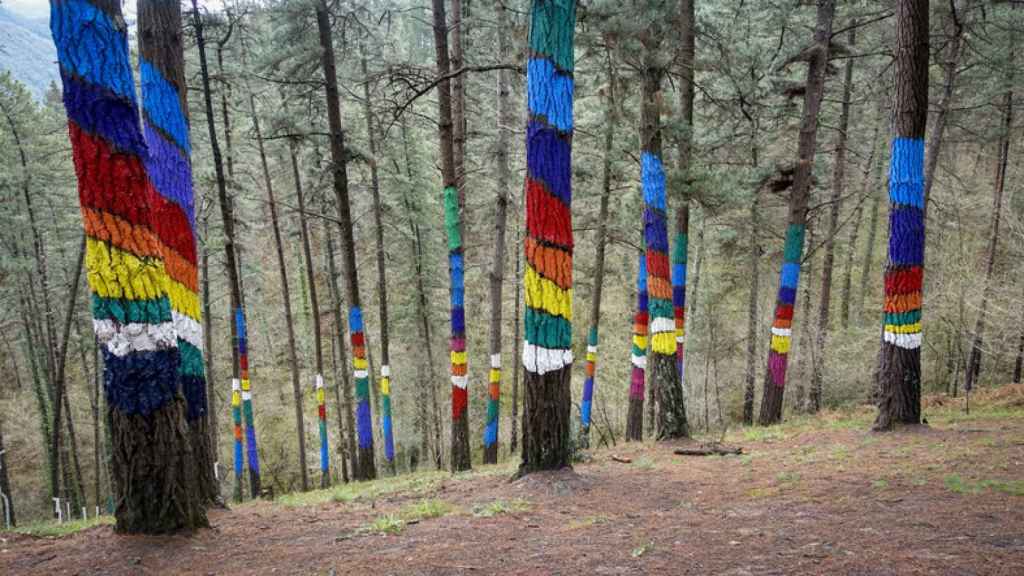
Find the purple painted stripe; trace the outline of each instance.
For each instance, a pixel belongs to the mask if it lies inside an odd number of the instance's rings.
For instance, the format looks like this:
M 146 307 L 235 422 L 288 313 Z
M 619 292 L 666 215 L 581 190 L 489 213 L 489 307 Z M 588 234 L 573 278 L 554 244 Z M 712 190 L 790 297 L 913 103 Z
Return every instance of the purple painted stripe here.
M 177 146 L 166 140 L 161 133 L 146 120 L 145 125 L 145 136 L 150 152 L 145 164 L 149 177 L 155 188 L 162 196 L 179 206 L 186 214 L 190 227 L 195 231 L 194 203 L 190 163 Z

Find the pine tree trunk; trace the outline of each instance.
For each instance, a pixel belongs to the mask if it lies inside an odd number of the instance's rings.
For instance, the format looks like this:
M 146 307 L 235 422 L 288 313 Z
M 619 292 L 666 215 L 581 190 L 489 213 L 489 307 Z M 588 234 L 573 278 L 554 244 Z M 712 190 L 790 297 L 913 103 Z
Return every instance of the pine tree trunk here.
M 957 12 L 956 0 L 950 0 L 949 4 L 950 12 L 944 25 L 947 43 L 943 65 L 943 90 L 936 108 L 935 117 L 930 134 L 930 140 L 926 154 L 924 172 L 924 216 L 926 220 L 935 174 L 944 140 L 945 131 L 952 106 L 962 49 L 964 28 Z
M 1004 118 L 999 143 L 999 149 L 993 187 L 993 208 L 989 242 L 986 259 L 986 266 L 983 295 L 973 335 L 969 358 L 965 376 L 964 390 L 968 393 L 973 390 L 980 373 L 985 326 L 988 304 L 996 287 L 993 281 L 995 262 L 999 239 L 1003 200 L 1008 161 L 1011 132 L 1013 120 L 1013 88 L 1007 90 L 1003 100 Z M 1011 39 L 1011 48 L 1009 59 L 1012 67 L 1014 52 Z M 1013 74 L 1011 66 L 1007 81 L 1012 85 Z
M 487 415 L 485 427 L 483 460 L 486 465 L 498 462 L 501 385 L 501 373 L 503 290 L 505 275 L 507 212 L 509 198 L 508 191 L 511 176 L 509 162 L 509 138 L 512 131 L 513 117 L 511 111 L 509 70 L 499 70 L 497 74 L 497 143 L 495 152 L 496 192 L 494 256 L 489 280 L 490 312 L 489 342 L 490 362 Z M 505 60 L 511 56 L 511 46 L 509 38 L 509 20 L 506 7 L 500 3 L 496 7 L 498 22 L 497 30 L 500 59 Z M 598 267 L 604 266 L 599 260 Z
M 341 436 L 353 476 L 359 468 L 358 463 L 359 454 L 356 444 L 356 426 L 353 414 L 353 395 L 352 386 L 347 367 L 347 349 L 345 341 L 345 317 L 341 314 L 342 304 L 341 293 L 338 283 L 338 275 L 336 267 L 334 241 L 331 235 L 327 233 L 327 263 L 329 275 L 329 286 L 331 297 L 331 306 L 335 319 L 336 330 L 335 335 L 336 347 L 342 370 L 341 385 L 336 384 L 335 389 L 336 402 L 339 416 L 339 432 L 342 427 L 341 420 L 344 413 L 344 430 Z M 343 395 L 344 407 L 338 397 L 339 386 Z M 345 482 L 348 483 L 348 474 L 345 472 Z
M 554 470 L 569 466 L 572 453 L 570 433 L 572 352 L 571 348 L 572 272 L 573 235 L 571 221 L 571 152 L 573 128 L 573 82 L 576 5 L 573 0 L 535 0 L 532 4 L 527 94 L 548 94 L 547 98 L 528 98 L 526 201 L 527 209 L 525 251 L 527 265 L 524 273 L 525 297 L 525 345 L 523 353 L 525 393 L 521 474 L 542 470 Z
M 522 316 L 521 310 L 522 264 L 523 255 L 521 250 L 515 249 L 515 268 L 513 326 L 513 361 L 517 363 L 521 360 L 521 348 L 522 342 L 520 324 Z M 513 369 L 513 374 L 511 406 L 510 446 L 510 453 L 515 454 L 519 446 L 519 403 L 520 373 L 519 369 Z M 517 207 L 515 211 L 514 226 L 516 230 L 516 247 L 523 246 L 522 216 L 525 206 L 525 190 L 520 190 L 517 201 Z
M 748 426 L 753 424 L 756 379 L 759 320 L 760 278 L 760 266 L 761 248 L 758 240 L 760 230 L 759 197 L 761 191 L 759 185 L 755 187 L 750 207 L 750 220 L 748 253 L 751 284 L 748 296 L 747 339 L 743 405 L 743 423 Z M 758 125 L 757 120 L 752 120 L 750 141 L 751 165 L 755 171 L 759 168 Z
M 812 355 L 812 370 L 808 408 L 810 412 L 815 413 L 821 409 L 823 380 L 825 371 L 826 351 L 830 320 L 832 282 L 835 259 L 835 238 L 839 230 L 839 221 L 845 185 L 846 153 L 852 92 L 854 58 L 848 58 L 845 65 L 841 111 L 839 123 L 830 202 L 829 221 L 822 266 L 821 290 L 818 314 L 818 323 Z M 853 20 L 848 35 L 848 45 L 851 49 L 856 43 L 856 32 L 857 21 Z
M 464 192 L 459 183 L 459 175 L 454 145 L 454 133 L 453 98 L 450 80 L 438 82 L 439 134 L 442 178 L 444 190 L 443 198 L 448 251 L 451 310 L 451 337 L 450 342 L 452 395 L 451 454 L 452 471 L 463 471 L 471 468 L 471 457 L 469 443 L 468 402 L 468 366 L 466 346 L 464 299 L 464 211 L 465 203 Z M 446 77 L 451 70 L 447 34 L 448 26 L 443 0 L 433 0 L 433 29 L 438 77 Z M 454 30 L 459 30 L 461 11 L 459 0 L 453 0 Z M 461 45 L 456 44 L 457 57 L 461 59 Z
M 171 256 L 171 250 L 184 257 L 195 252 L 185 200 L 164 195 L 157 168 L 147 162 L 155 160 L 141 130 L 124 20 L 118 2 L 103 0 L 72 8 L 66 3 L 54 4 L 51 27 L 60 58 L 64 96 L 87 243 L 85 260 L 93 296 L 94 328 L 103 348 L 106 389 L 115 454 L 113 463 L 117 523 L 116 530 L 125 533 L 161 533 L 207 526 L 201 485 L 195 472 L 196 462 L 186 422 L 187 398 L 183 398 L 179 369 L 181 359 L 172 309 L 192 309 L 195 293 L 176 288 L 174 282 L 191 284 L 182 271 L 194 272 L 194 256 L 191 271 Z M 178 144 L 188 141 L 187 125 L 181 100 L 172 93 L 163 95 L 159 118 Z M 147 122 L 155 122 L 146 82 L 158 78 L 170 85 L 176 77 L 164 61 L 143 52 L 142 80 Z M 95 50 L 85 50 L 79 38 L 85 29 L 93 36 Z M 174 28 L 169 17 L 158 19 L 160 34 L 173 34 Z M 122 225 L 134 232 L 130 241 L 121 233 Z M 145 194 L 150 182 L 157 188 L 157 195 Z M 141 333 L 128 326 L 146 325 Z M 179 14 L 177 3 L 167 13 Z M 151 7 L 139 6 L 141 14 Z M 103 75 L 94 74 L 102 65 Z
M 875 430 L 889 430 L 900 424 L 920 424 L 921 367 L 920 362 L 921 330 L 921 298 L 925 231 L 923 185 L 924 138 L 927 118 L 929 44 L 929 3 L 925 0 L 897 0 L 893 111 L 894 127 L 889 188 L 890 202 L 890 236 L 888 260 L 885 272 L 885 323 L 881 345 L 878 377 L 879 411 L 874 426 Z
M 780 284 L 772 330 L 771 344 L 759 418 L 759 425 L 769 425 L 781 421 L 783 394 L 790 345 L 793 311 L 798 285 L 814 156 L 816 151 L 817 121 L 822 97 L 835 4 L 834 0 L 819 0 L 817 4 L 817 22 L 815 30 L 813 52 L 809 60 L 803 115 L 801 122 L 798 149 L 798 159 L 790 201 L 789 217 Z
M 200 65 L 205 111 L 210 148 L 213 159 L 225 246 L 225 266 L 228 276 L 229 304 L 233 320 L 229 322 L 232 342 L 232 410 L 235 423 L 235 455 L 234 468 L 235 474 L 234 499 L 241 502 L 243 491 L 242 433 L 241 414 L 245 405 L 251 414 L 251 400 L 243 400 L 243 396 L 250 396 L 250 384 L 248 380 L 248 357 L 243 358 L 242 346 L 244 341 L 238 327 L 245 324 L 245 317 L 235 235 L 235 220 L 232 201 L 228 195 L 226 178 L 216 130 L 209 71 L 207 61 L 203 22 L 198 9 L 197 0 L 193 0 L 193 20 Z M 260 494 L 260 480 L 257 448 L 255 444 L 255 430 L 250 424 L 245 431 L 245 438 L 248 445 L 250 490 L 254 497 Z M 230 133 L 226 106 L 224 108 L 225 133 Z
M 625 436 L 627 441 L 643 441 L 644 401 L 648 355 L 649 310 L 648 303 L 648 276 L 646 260 L 646 254 L 642 250 L 638 257 L 637 288 L 637 305 L 634 317 L 633 332 L 631 347 L 631 373 L 628 397 L 628 404 Z
M 3 513 L 0 518 L 5 528 L 17 527 L 17 519 L 15 509 L 14 501 L 9 478 L 7 461 L 3 433 L 3 421 L 0 421 L 0 509 Z
M 376 471 L 373 444 L 372 418 L 370 406 L 370 389 L 367 356 L 357 268 L 346 164 L 348 158 L 345 146 L 335 61 L 333 37 L 326 0 L 319 0 L 316 4 L 316 17 L 321 53 L 321 64 L 324 75 L 329 127 L 331 136 L 331 165 L 338 218 L 341 235 L 347 299 L 349 307 L 349 327 L 353 358 L 359 451 L 358 466 L 353 472 L 356 480 L 370 480 L 376 478 Z

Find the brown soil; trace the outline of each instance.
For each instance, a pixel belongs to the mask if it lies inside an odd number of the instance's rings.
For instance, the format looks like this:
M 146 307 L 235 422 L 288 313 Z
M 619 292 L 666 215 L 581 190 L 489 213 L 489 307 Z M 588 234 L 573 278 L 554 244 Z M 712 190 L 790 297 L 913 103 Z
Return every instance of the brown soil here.
M 6 534 L 0 541 L 0 574 L 403 574 L 637 574 L 1024 575 L 1024 419 L 1003 417 L 880 435 L 821 422 L 817 427 L 734 437 L 749 455 L 705 458 L 672 455 L 672 445 L 626 445 L 593 454 L 593 460 L 570 471 L 534 475 L 509 483 L 510 465 L 442 480 L 419 492 L 305 506 L 258 503 L 210 513 L 214 528 L 190 537 L 124 537 L 104 525 L 58 539 Z M 367 530 L 376 518 L 408 513 L 410 506 L 429 498 L 452 506 L 447 514 L 406 524 L 396 535 Z M 497 501 L 510 504 L 487 518 L 480 509 Z M 629 464 L 612 461 L 612 455 L 632 460 Z

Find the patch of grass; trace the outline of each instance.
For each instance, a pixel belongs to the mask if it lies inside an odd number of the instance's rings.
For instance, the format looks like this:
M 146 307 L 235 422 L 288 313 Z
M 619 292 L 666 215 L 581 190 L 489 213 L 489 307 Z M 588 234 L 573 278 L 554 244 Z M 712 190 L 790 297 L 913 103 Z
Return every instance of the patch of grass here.
M 637 459 L 634 463 L 635 467 L 640 470 L 652 470 L 656 468 L 656 463 L 651 458 L 647 457 L 642 457 Z
M 749 466 L 753 460 L 753 455 L 747 454 L 741 454 L 739 458 L 740 463 L 745 466 Z
M 753 499 L 760 499 L 769 498 L 779 494 L 780 490 L 777 486 L 768 486 L 766 487 L 760 487 L 751 489 L 748 493 L 748 496 Z
M 570 521 L 568 525 L 568 529 L 578 529 L 603 524 L 610 520 L 605 516 L 597 515 L 595 516 L 588 516 Z
M 781 426 L 773 426 L 767 427 L 755 426 L 743 430 L 743 436 L 744 440 L 754 442 L 768 442 L 785 439 L 786 435 L 783 431 Z
M 781 472 L 776 475 L 776 481 L 783 484 L 794 484 L 800 481 L 801 475 L 795 472 Z
M 850 456 L 850 452 L 848 448 L 844 445 L 839 444 L 834 446 L 829 457 L 833 460 L 839 461 L 841 462 L 849 460 Z
M 888 488 L 889 484 L 888 480 L 882 479 L 877 479 L 872 482 L 872 487 L 875 489 L 880 490 Z
M 408 495 L 423 494 L 435 489 L 445 480 L 460 481 L 453 480 L 450 474 L 444 471 L 429 471 L 380 479 L 369 482 L 352 482 L 348 484 L 342 484 L 326 489 L 286 494 L 279 497 L 274 503 L 286 506 L 306 506 L 322 504 L 328 502 L 347 503 L 359 500 L 370 500 L 399 492 Z
M 397 535 L 401 533 L 406 523 L 396 515 L 388 514 L 386 515 L 378 516 L 372 523 L 364 527 L 361 532 L 367 534 L 384 534 Z
M 639 558 L 646 554 L 654 548 L 654 541 L 650 541 L 640 546 L 636 547 L 631 550 L 631 557 L 635 558 Z
M 513 514 L 529 510 L 530 505 L 526 500 L 520 499 L 516 499 L 509 501 L 499 499 L 487 504 L 478 504 L 473 506 L 473 516 L 487 518 L 507 514 Z
M 963 480 L 958 474 L 951 474 L 944 477 L 944 486 L 952 492 L 960 494 L 971 494 L 975 495 L 987 491 L 993 491 L 1015 496 L 1024 496 L 1024 480 L 1006 480 L 986 479 L 974 482 L 975 481 Z
M 400 510 L 399 515 L 404 521 L 409 522 L 417 521 L 445 516 L 454 510 L 452 505 L 442 500 L 436 499 L 423 499 L 416 503 L 407 505 Z
M 86 520 L 75 520 L 62 523 L 52 522 L 40 522 L 18 527 L 12 530 L 13 532 L 30 535 L 44 537 L 64 537 L 92 527 L 104 525 L 112 525 L 116 522 L 114 516 L 101 516 L 98 518 L 93 518 Z

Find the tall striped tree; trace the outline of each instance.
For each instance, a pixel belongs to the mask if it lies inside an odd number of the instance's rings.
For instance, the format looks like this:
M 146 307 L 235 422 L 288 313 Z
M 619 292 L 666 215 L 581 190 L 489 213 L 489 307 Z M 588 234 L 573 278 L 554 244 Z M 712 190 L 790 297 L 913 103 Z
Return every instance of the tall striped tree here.
M 117 0 L 57 0 L 51 3 L 51 29 L 57 50 L 87 246 L 86 261 L 95 331 L 104 359 L 104 389 L 109 408 L 109 424 L 114 445 L 112 466 L 118 532 L 159 533 L 207 525 L 203 499 L 195 472 L 195 460 L 186 423 L 188 404 L 182 393 L 176 311 L 187 310 L 199 315 L 196 294 L 185 289 L 194 273 L 194 255 L 191 270 L 175 257 L 196 253 L 187 207 L 189 203 L 163 186 L 165 173 L 149 173 L 150 154 L 141 126 L 128 47 L 127 28 Z M 176 144 L 187 142 L 188 132 L 181 100 L 171 87 L 166 100 L 146 115 L 153 126 L 156 114 L 165 114 L 169 136 L 178 136 Z M 163 76 L 168 68 L 157 68 Z M 158 76 L 143 74 L 153 81 Z M 182 77 L 170 74 L 163 79 Z
M 355 480 L 370 480 L 376 477 L 370 397 L 369 370 L 356 262 L 351 210 L 348 185 L 345 146 L 334 52 L 333 33 L 331 27 L 329 10 L 326 0 L 320 0 L 314 5 L 321 52 L 321 67 L 324 76 L 330 138 L 331 166 L 340 233 L 342 241 L 342 258 L 344 266 L 346 295 L 349 308 L 349 328 L 352 351 L 355 387 L 356 415 L 356 426 L 358 438 L 358 464 L 353 473 Z
M 647 359 L 649 321 L 648 298 L 648 276 L 645 251 L 640 251 L 637 278 L 637 304 L 634 316 L 633 329 L 631 343 L 631 372 L 628 399 L 626 434 L 626 440 L 643 441 L 643 422 L 645 383 Z
M 451 427 L 451 466 L 453 471 L 463 471 L 471 468 L 471 457 L 469 443 L 468 401 L 468 364 L 467 360 L 464 301 L 464 274 L 465 270 L 463 242 L 464 238 L 463 213 L 465 202 L 463 187 L 458 186 L 455 160 L 451 87 L 448 79 L 450 64 L 447 34 L 448 28 L 444 0 L 433 0 L 433 26 L 438 76 L 445 79 L 438 83 L 439 131 L 444 213 L 444 222 L 447 238 L 450 285 L 450 311 L 451 333 L 450 339 L 452 420 Z
M 180 358 L 178 372 L 187 405 L 186 417 L 189 427 L 198 483 L 203 498 L 209 503 L 219 499 L 219 488 L 214 471 L 215 456 L 212 451 L 208 426 L 207 388 L 203 357 L 203 326 L 198 294 L 199 282 L 195 222 L 195 211 L 190 158 L 189 125 L 180 3 L 140 0 L 138 6 L 140 69 L 144 135 L 149 151 L 145 166 L 154 190 L 184 213 L 188 227 L 173 245 L 165 243 L 163 256 L 171 281 L 170 288 L 180 296 L 170 299 Z
M 576 0 L 534 0 L 532 4 L 527 73 L 528 110 L 527 141 L 525 272 L 525 340 L 523 352 L 525 400 L 521 473 L 569 466 L 571 456 L 570 423 L 571 399 L 570 377 L 573 357 L 571 347 L 573 233 L 571 223 L 571 153 L 573 128 L 574 44 Z
M 799 133 L 798 158 L 789 205 L 789 222 L 786 233 L 783 262 L 774 318 L 771 330 L 771 340 L 767 372 L 764 382 L 759 424 L 768 425 L 779 422 L 782 416 L 782 406 L 788 358 L 791 342 L 791 328 L 800 272 L 817 135 L 817 123 L 822 97 L 835 5 L 834 0 L 817 0 L 817 19 L 813 43 L 808 53 L 808 67 L 804 105 Z
M 877 430 L 889 430 L 900 424 L 920 424 L 921 365 L 920 361 L 924 239 L 924 139 L 927 120 L 929 45 L 929 3 L 925 0 L 898 0 L 896 8 L 895 58 L 893 96 L 893 135 L 889 181 L 889 198 L 890 202 L 888 258 L 884 276 L 885 295 L 883 332 L 878 377 L 878 413 L 873 427 Z
M 659 439 L 689 437 L 689 432 L 679 371 L 674 300 L 667 228 L 667 208 L 664 171 L 662 155 L 661 96 L 661 82 L 665 72 L 662 51 L 663 23 L 651 22 L 641 35 L 643 53 L 640 134 L 642 192 L 644 201 L 643 221 L 647 263 L 650 322 L 650 345 L 648 379 L 657 403 L 656 434 Z

